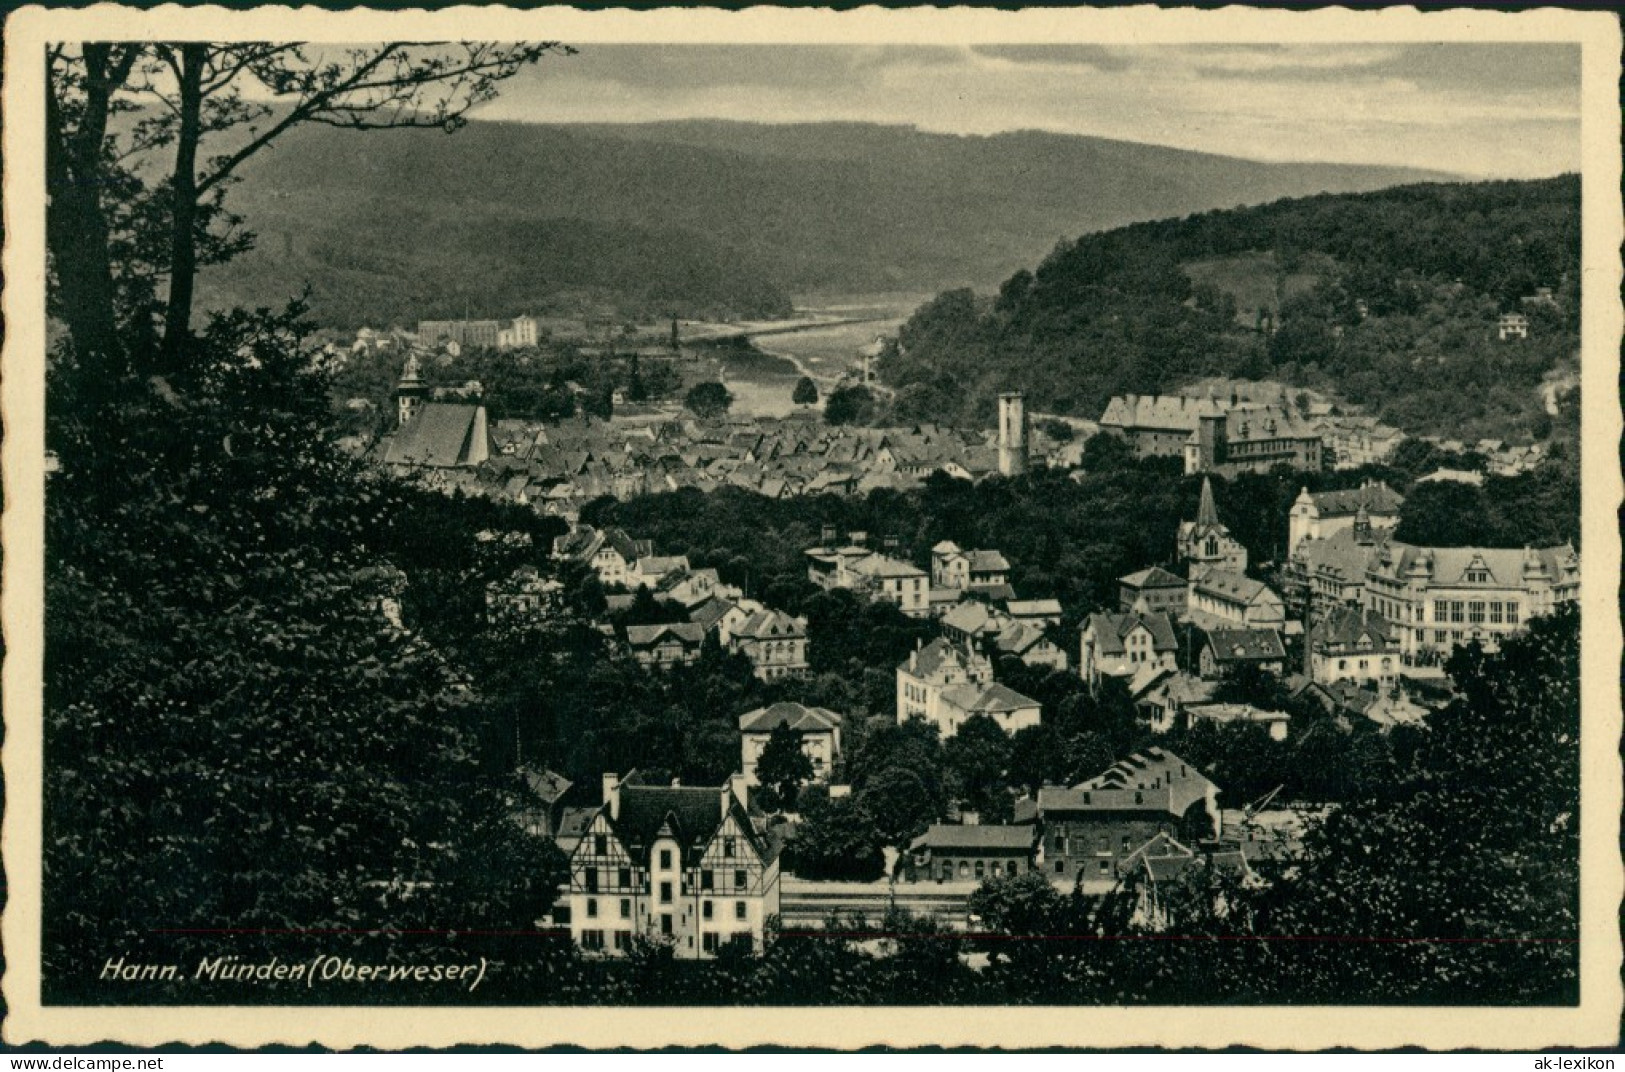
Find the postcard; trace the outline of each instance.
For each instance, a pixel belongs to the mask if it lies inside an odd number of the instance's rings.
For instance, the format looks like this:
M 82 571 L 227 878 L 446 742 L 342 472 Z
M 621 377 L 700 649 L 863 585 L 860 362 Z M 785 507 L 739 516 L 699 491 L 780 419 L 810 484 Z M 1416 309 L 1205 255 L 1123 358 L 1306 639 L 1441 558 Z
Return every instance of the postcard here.
M 418 1046 L 1524 1049 L 1616 1045 L 1620 1021 L 1620 210 L 1619 21 L 1608 13 L 1114 9 L 143 9 L 19 9 L 6 21 L 4 378 L 5 1039 L 10 1043 Z

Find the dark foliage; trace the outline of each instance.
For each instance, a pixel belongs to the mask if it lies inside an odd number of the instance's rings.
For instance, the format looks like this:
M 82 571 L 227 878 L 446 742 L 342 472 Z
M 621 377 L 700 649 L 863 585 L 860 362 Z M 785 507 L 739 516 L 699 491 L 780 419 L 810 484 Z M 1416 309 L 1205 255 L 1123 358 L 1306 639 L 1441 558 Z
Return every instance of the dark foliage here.
M 1410 186 L 1362 194 L 1326 195 L 1132 226 L 1063 243 L 1034 272 L 1012 275 L 991 303 L 964 291 L 946 292 L 919 310 L 880 359 L 881 374 L 920 410 L 971 424 L 990 421 L 996 392 L 1020 387 L 1036 407 L 1095 418 L 1113 393 L 1159 393 L 1204 376 L 1271 377 L 1330 389 L 1407 431 L 1466 437 L 1548 434 L 1551 427 L 1538 389 L 1545 373 L 1572 362 L 1578 346 L 1579 181 L 1567 176 L 1542 181 Z M 1539 284 L 1556 288 L 1557 305 L 1532 307 L 1530 338 L 1506 343 L 1496 340 L 1496 318 Z M 1233 293 L 1261 288 L 1256 317 L 1238 314 Z M 1261 316 L 1279 326 L 1272 334 L 1255 329 Z M 1249 274 L 1265 277 L 1269 285 L 1255 288 Z

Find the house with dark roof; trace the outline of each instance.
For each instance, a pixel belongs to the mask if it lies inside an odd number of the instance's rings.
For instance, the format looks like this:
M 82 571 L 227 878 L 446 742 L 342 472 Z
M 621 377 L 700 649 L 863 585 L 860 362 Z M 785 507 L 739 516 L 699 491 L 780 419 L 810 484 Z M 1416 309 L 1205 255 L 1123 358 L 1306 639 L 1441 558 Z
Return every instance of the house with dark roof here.
M 806 652 L 808 640 L 806 619 L 768 608 L 762 608 L 730 628 L 729 648 L 744 655 L 751 661 L 756 676 L 766 682 L 787 677 L 805 677 L 809 671 Z
M 986 879 L 1004 876 L 1013 877 L 1035 869 L 1036 829 L 1031 825 L 978 825 L 934 824 L 911 842 L 905 858 L 902 877 L 907 881 L 944 883 L 955 882 L 978 885 Z
M 1223 401 L 1210 397 L 1196 397 L 1128 394 L 1112 397 L 1098 422 L 1101 431 L 1117 434 L 1128 442 L 1140 457 L 1182 457 L 1186 444 L 1195 432 L 1202 417 L 1222 415 L 1228 407 Z
M 652 542 L 648 540 L 634 540 L 622 529 L 613 527 L 600 531 L 586 525 L 575 525 L 566 535 L 555 538 L 551 556 L 558 560 L 584 563 L 591 566 L 604 585 L 629 585 L 634 579 L 638 560 L 653 554 Z
M 1016 818 L 1037 824 L 1045 874 L 1056 886 L 1100 894 L 1114 888 L 1120 879 L 1119 864 L 1132 858 L 1136 851 L 1161 834 L 1189 842 L 1220 835 L 1219 788 L 1199 770 L 1165 748 L 1153 746 L 1116 763 L 1096 777 L 1072 787 L 1043 786 L 1034 797 L 1017 803 Z
M 1397 683 L 1402 660 L 1397 637 L 1399 630 L 1382 616 L 1362 607 L 1337 606 L 1329 608 L 1313 618 L 1307 635 L 1309 675 L 1317 683 L 1325 686 L 1344 680 L 1385 690 L 1393 688 Z
M 721 787 L 648 786 L 607 773 L 603 778 L 603 801 L 570 853 L 569 923 L 572 940 L 588 954 L 625 955 L 635 934 L 670 943 L 674 956 L 683 959 L 709 959 L 733 941 L 761 952 L 766 921 L 780 912 L 779 839 L 749 811 L 744 776 L 736 775 Z
M 1272 629 L 1214 627 L 1203 632 L 1197 648 L 1197 670 L 1203 678 L 1220 678 L 1233 669 L 1245 666 L 1279 676 L 1285 668 L 1286 655 L 1279 631 Z
M 1149 614 L 1162 613 L 1178 619 L 1185 614 L 1188 596 L 1186 579 L 1160 567 L 1153 566 L 1119 578 L 1119 608 L 1121 612 L 1131 614 Z
M 1188 705 L 1210 701 L 1218 689 L 1218 682 L 1203 679 L 1182 671 L 1161 670 L 1137 675 L 1130 683 L 1130 697 L 1140 715 L 1154 732 L 1165 733 L 1184 723 L 1183 711 Z
M 1357 522 L 1374 531 L 1390 532 L 1398 525 L 1400 508 L 1405 499 L 1384 482 L 1367 480 L 1359 488 L 1311 493 L 1304 486 L 1292 506 L 1289 519 L 1288 551 L 1289 555 L 1305 540 L 1322 539 L 1354 527 Z
M 1103 677 L 1131 678 L 1143 669 L 1175 669 L 1178 643 L 1172 622 L 1166 614 L 1123 614 L 1095 613 L 1087 618 L 1080 632 L 1079 675 L 1095 689 Z
M 748 785 L 757 785 L 756 764 L 773 731 L 782 725 L 797 734 L 803 751 L 812 763 L 814 782 L 827 782 L 841 753 L 841 730 L 844 719 L 841 714 L 819 707 L 811 707 L 788 701 L 781 701 L 745 714 L 738 719 L 741 738 L 741 768 Z
M 692 622 L 653 625 L 628 625 L 625 630 L 627 647 L 635 659 L 646 668 L 656 668 L 696 662 L 699 657 L 705 634 L 703 627 Z

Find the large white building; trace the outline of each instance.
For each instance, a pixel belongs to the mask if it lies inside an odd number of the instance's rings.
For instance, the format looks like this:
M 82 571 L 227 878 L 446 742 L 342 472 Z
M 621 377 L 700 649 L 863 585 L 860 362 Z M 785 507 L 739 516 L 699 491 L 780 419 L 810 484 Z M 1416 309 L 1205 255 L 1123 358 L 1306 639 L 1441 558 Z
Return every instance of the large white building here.
M 708 959 L 733 940 L 762 951 L 766 919 L 779 914 L 780 884 L 777 838 L 755 824 L 748 809 L 744 774 L 736 775 L 720 788 L 646 786 L 605 773 L 603 780 L 603 802 L 570 854 L 569 923 L 572 939 L 585 953 L 625 955 L 635 934 L 669 942 L 676 958 Z
M 1580 560 L 1572 545 L 1517 549 L 1465 548 L 1426 548 L 1390 541 L 1382 545 L 1370 560 L 1361 597 L 1362 605 L 1396 625 L 1401 654 L 1407 663 L 1432 664 L 1448 656 L 1454 647 L 1476 639 L 1492 647 L 1503 637 L 1520 631 L 1530 618 L 1550 613 L 1559 606 L 1579 598 Z

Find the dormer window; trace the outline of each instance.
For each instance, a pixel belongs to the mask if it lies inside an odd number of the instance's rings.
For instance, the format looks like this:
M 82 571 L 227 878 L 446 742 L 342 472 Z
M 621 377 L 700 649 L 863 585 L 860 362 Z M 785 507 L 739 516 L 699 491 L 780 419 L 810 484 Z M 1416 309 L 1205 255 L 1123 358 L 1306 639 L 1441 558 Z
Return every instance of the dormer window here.
M 1476 584 L 1482 584 L 1489 583 L 1491 578 L 1489 572 L 1484 569 L 1474 568 L 1466 571 L 1465 578 L 1467 583 Z

